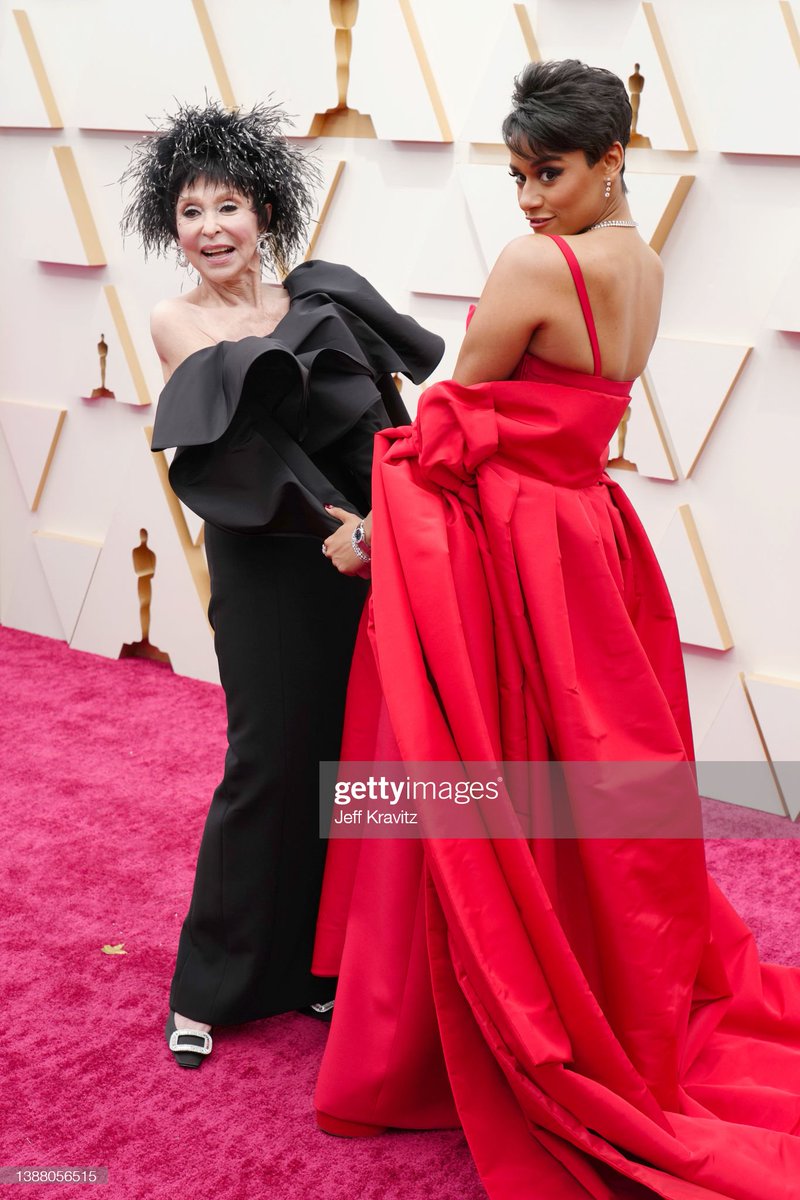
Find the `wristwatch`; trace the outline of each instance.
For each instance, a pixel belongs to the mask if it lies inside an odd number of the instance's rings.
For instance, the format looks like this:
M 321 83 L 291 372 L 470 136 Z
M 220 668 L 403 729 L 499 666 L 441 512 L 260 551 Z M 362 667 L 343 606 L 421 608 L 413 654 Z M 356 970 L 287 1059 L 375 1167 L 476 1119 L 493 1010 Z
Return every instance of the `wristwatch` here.
M 354 530 L 351 536 L 352 547 L 355 553 L 363 562 L 367 562 L 371 561 L 370 546 L 366 538 L 363 523 L 362 521 Z

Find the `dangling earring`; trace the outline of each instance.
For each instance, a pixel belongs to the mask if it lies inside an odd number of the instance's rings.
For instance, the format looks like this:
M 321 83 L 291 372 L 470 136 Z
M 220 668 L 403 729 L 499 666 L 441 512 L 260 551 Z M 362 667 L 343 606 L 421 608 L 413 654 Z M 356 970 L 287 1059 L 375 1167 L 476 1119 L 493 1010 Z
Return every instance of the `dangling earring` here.
M 611 192 L 611 185 L 612 187 L 611 179 L 607 177 L 604 182 L 605 182 L 604 199 L 608 200 L 610 196 Z
M 176 263 L 179 268 L 186 269 L 191 269 L 191 265 L 185 253 L 179 245 L 176 251 Z
M 271 235 L 268 231 L 264 231 L 257 239 L 257 248 L 261 261 L 262 269 L 267 268 L 271 262 L 270 243 Z

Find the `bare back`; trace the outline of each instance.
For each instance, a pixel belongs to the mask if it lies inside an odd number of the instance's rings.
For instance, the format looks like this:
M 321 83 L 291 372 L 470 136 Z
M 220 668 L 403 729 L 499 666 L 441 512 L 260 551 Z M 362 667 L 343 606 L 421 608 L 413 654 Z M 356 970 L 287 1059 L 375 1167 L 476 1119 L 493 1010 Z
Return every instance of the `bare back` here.
M 518 239 L 505 248 L 491 274 L 462 348 L 453 377 L 466 384 L 509 378 L 525 351 L 567 369 L 593 374 L 593 354 L 576 286 L 561 250 L 550 237 L 536 234 Z M 631 230 L 610 229 L 562 238 L 574 255 L 585 283 L 597 331 L 604 377 L 617 380 L 635 380 L 644 368 L 657 333 L 664 275 L 658 256 Z

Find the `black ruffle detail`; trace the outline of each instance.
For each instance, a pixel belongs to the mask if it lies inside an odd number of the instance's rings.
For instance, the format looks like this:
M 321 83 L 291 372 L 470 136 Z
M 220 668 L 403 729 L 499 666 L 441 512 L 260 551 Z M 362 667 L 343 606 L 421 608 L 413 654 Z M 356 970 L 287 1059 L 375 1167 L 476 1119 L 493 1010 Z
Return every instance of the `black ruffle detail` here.
M 337 524 L 322 507 L 327 503 L 354 510 L 369 503 L 371 446 L 376 430 L 410 420 L 390 376 L 398 371 L 421 383 L 440 359 L 444 343 L 411 318 L 397 313 L 367 282 L 347 267 L 316 261 L 300 265 L 284 280 L 291 299 L 291 309 L 268 338 L 247 337 L 237 342 L 222 342 L 194 353 L 179 366 L 161 393 L 152 442 L 153 451 L 178 446 L 169 474 L 173 490 L 194 512 L 217 526 L 235 532 L 325 537 Z

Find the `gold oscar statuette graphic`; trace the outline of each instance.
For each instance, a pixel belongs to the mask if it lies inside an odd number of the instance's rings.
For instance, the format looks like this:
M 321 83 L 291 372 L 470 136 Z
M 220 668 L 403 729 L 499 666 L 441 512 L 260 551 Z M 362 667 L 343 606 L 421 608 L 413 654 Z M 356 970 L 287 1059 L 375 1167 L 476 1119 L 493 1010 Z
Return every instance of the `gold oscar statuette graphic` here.
M 609 468 L 638 471 L 636 464 L 626 459 L 624 453 L 627 434 L 627 429 L 631 414 L 631 407 L 627 406 L 619 425 L 617 432 L 617 455 L 613 458 L 608 460 L 607 467 Z
M 148 533 L 146 529 L 140 529 L 140 544 L 132 549 L 133 568 L 136 576 L 140 615 L 141 639 L 136 642 L 124 644 L 118 658 L 141 658 L 170 665 L 169 655 L 151 644 L 149 640 L 151 603 L 152 599 L 152 583 L 156 568 L 156 555 L 147 543 Z
M 628 78 L 628 88 L 632 111 L 631 134 L 630 132 L 629 147 L 651 148 L 651 140 L 638 132 L 638 121 L 642 94 L 645 84 L 645 78 L 640 72 L 640 64 L 635 62 L 634 73 Z
M 97 351 L 100 364 L 100 386 L 93 389 L 90 395 L 82 398 L 89 400 L 95 400 L 104 398 L 115 399 L 115 393 L 106 387 L 106 371 L 108 352 L 108 346 L 104 338 L 104 334 L 101 332 L 100 339 L 97 345 Z
M 352 31 L 357 19 L 359 0 L 330 0 L 330 16 L 335 29 L 336 79 L 337 83 L 338 102 L 335 107 L 315 115 L 309 131 L 310 137 L 329 136 L 374 138 L 377 136 L 371 117 L 347 106 L 347 98 L 350 76 L 350 63 L 352 52 Z

